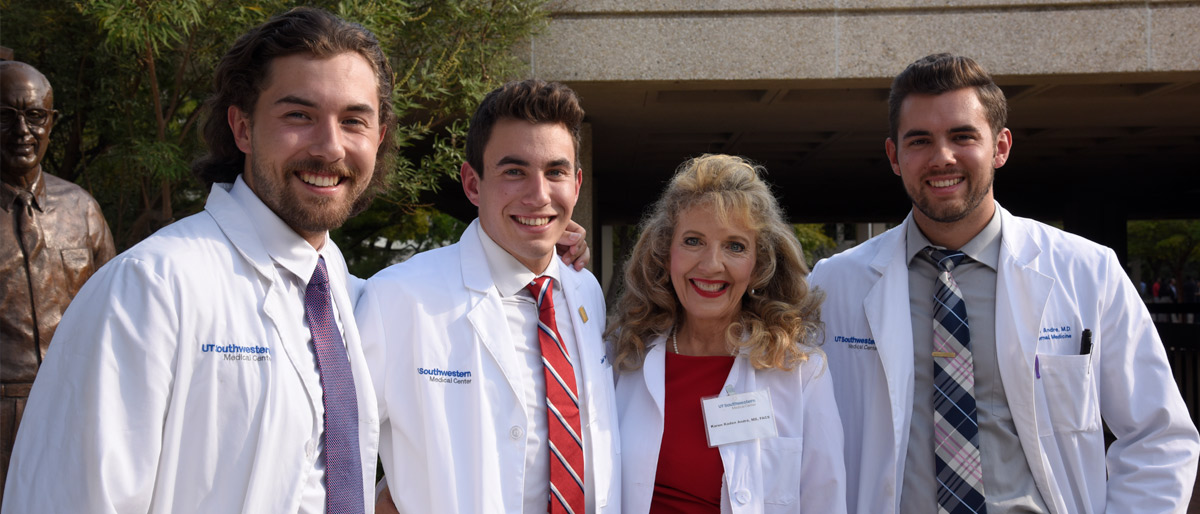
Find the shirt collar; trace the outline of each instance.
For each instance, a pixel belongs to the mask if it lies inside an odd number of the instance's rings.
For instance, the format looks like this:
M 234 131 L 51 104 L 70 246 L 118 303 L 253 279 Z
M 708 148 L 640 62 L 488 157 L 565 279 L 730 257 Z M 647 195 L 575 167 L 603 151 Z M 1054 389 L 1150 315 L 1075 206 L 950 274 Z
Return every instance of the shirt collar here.
M 959 249 L 968 257 L 989 267 L 994 270 L 998 269 L 1002 222 L 998 207 L 991 219 L 984 229 Z M 945 249 L 937 245 L 933 245 L 921 231 L 913 219 L 913 215 L 910 211 L 907 221 L 906 241 L 907 261 L 910 266 L 926 246 Z
M 247 216 L 246 222 L 253 227 L 267 253 L 277 265 L 287 270 L 306 285 L 314 272 L 319 256 L 323 256 L 334 247 L 328 239 L 328 234 L 320 252 L 313 248 L 310 243 L 283 222 L 244 182 L 243 177 L 239 173 L 230 191 L 230 196 L 243 210 Z M 326 257 L 327 264 L 331 258 Z
M 7 211 L 11 211 L 17 198 L 18 188 L 3 182 L 0 186 L 0 207 Z M 32 188 L 34 208 L 39 212 L 43 211 L 44 200 L 45 196 L 45 182 L 43 179 L 43 172 L 39 171 L 38 176 L 34 183 Z
M 532 272 L 504 249 L 487 234 L 480 225 L 477 231 L 491 275 L 493 281 L 502 297 L 514 296 L 521 291 L 538 276 L 549 276 L 554 279 L 556 286 L 561 290 L 560 269 L 557 258 L 550 259 L 550 263 L 541 275 Z

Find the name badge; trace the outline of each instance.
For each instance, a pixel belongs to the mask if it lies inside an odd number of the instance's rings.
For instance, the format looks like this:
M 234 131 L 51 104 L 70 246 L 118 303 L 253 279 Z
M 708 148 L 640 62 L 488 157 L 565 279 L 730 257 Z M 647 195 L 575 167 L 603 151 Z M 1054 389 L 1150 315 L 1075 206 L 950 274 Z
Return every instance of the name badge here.
M 702 408 L 707 440 L 710 447 L 762 438 L 777 437 L 777 430 L 769 390 L 702 398 Z

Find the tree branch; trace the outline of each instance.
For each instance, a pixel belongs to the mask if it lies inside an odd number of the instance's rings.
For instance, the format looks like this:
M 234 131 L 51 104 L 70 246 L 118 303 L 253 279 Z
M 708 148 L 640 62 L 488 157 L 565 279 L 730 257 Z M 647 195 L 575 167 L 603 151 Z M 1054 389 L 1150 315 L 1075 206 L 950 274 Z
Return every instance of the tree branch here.
M 157 78 L 155 58 L 154 57 L 150 35 L 148 33 L 145 44 L 145 48 L 151 92 L 157 125 L 159 141 L 166 141 L 165 120 L 160 97 L 160 90 Z
M 174 118 L 176 109 L 182 95 L 184 72 L 190 63 L 190 59 L 192 55 L 195 35 L 195 31 L 189 31 L 187 41 L 183 53 L 182 61 L 178 66 L 176 71 L 172 93 L 172 98 L 165 117 L 167 119 Z

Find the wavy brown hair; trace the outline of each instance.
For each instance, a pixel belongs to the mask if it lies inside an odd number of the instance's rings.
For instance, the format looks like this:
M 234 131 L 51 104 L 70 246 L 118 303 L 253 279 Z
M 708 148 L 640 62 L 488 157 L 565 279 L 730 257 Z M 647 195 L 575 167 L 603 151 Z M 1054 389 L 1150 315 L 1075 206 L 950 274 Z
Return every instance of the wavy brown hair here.
M 237 146 L 232 130 L 227 121 L 227 111 L 230 106 L 236 106 L 248 115 L 252 113 L 262 91 L 266 88 L 272 62 L 278 58 L 299 54 L 306 54 L 318 59 L 330 58 L 346 52 L 356 52 L 369 63 L 375 75 L 379 104 L 379 122 L 387 131 L 377 151 L 374 173 L 364 194 L 355 201 L 351 214 L 355 215 L 365 210 L 376 195 L 386 189 L 386 176 L 393 166 L 395 149 L 394 138 L 396 123 L 392 100 L 393 74 L 391 66 L 374 34 L 359 24 L 346 21 L 322 9 L 306 7 L 297 7 L 272 18 L 242 35 L 218 63 L 214 75 L 214 92 L 203 107 L 207 112 L 202 133 L 209 152 L 193 163 L 192 171 L 207 189 L 214 183 L 232 182 L 244 169 L 246 156 Z
M 642 220 L 639 238 L 626 265 L 623 291 L 618 299 L 606 336 L 613 344 L 616 364 L 621 371 L 635 370 L 643 364 L 650 340 L 673 329 L 681 318 L 682 306 L 675 294 L 670 280 L 670 252 L 679 214 L 690 208 L 700 206 L 713 209 L 721 220 L 743 222 L 755 235 L 757 260 L 737 320 L 728 327 L 725 338 L 731 347 L 748 350 L 752 364 L 757 368 L 790 369 L 807 359 L 810 352 L 815 350 L 821 328 L 820 311 L 823 294 L 808 288 L 805 277 L 808 273 L 801 248 L 776 199 L 760 176 L 765 170 L 742 158 L 726 155 L 703 155 L 682 164 L 649 214 Z

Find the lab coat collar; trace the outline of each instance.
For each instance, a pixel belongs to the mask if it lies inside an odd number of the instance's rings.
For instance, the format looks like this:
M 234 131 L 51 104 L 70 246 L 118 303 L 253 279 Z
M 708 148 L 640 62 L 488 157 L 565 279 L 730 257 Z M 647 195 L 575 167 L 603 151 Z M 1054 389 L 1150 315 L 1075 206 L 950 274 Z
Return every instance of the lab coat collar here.
M 523 369 L 507 326 L 506 315 L 502 305 L 500 293 L 492 279 L 492 273 L 481 240 L 479 220 L 475 219 L 465 230 L 458 243 L 459 258 L 464 287 L 471 291 L 467 317 L 477 338 L 499 367 L 514 401 L 524 401 L 525 381 Z
M 966 256 L 975 261 L 985 265 L 994 270 L 998 269 L 1002 221 L 998 206 L 988 225 L 958 250 L 963 252 Z M 921 255 L 923 249 L 929 246 L 945 250 L 945 248 L 930 242 L 920 229 L 915 222 L 908 222 L 906 232 L 906 253 L 909 266 L 918 261 L 931 265 L 933 264 Z
M 266 289 L 261 311 L 283 338 L 307 337 L 296 330 L 296 326 L 288 322 L 288 312 L 280 308 L 287 300 L 281 296 L 286 289 L 279 286 L 280 275 L 273 264 L 273 260 L 256 225 L 263 223 L 263 219 L 254 219 L 246 208 L 256 205 L 270 214 L 278 223 L 283 224 L 242 182 L 246 194 L 237 199 L 231 192 L 240 181 L 240 177 L 233 183 L 213 183 L 205 208 L 205 213 L 212 217 L 218 227 L 245 262 L 255 270 Z M 311 354 L 296 352 L 291 345 L 283 344 L 282 353 L 294 369 L 298 370 L 311 365 Z M 314 381 L 305 381 L 305 389 L 312 403 L 320 400 L 319 384 Z M 344 281 L 345 273 L 339 256 L 334 263 L 336 268 L 330 271 L 330 280 Z M 303 245 L 311 250 L 311 246 L 289 228 L 285 231 L 296 236 Z M 339 312 L 344 306 L 349 310 L 348 302 L 338 302 Z M 301 279 L 305 284 L 311 276 L 311 272 Z M 314 249 L 312 260 L 315 268 L 316 253 Z M 332 289 L 339 290 L 340 286 L 331 284 Z M 358 340 L 356 331 L 352 338 Z M 333 247 L 327 243 L 326 248 Z
M 483 254 L 484 251 L 478 233 L 480 226 L 478 218 L 475 218 L 463 233 L 459 240 L 461 258 L 459 259 L 465 287 L 479 293 L 485 293 L 495 285 L 492 279 L 492 273 Z
M 246 218 L 242 221 L 253 229 L 263 247 L 272 260 L 297 278 L 306 286 L 314 271 L 317 264 L 318 256 L 326 256 L 327 265 L 332 259 L 326 255 L 333 246 L 325 233 L 326 241 L 319 252 L 290 227 L 257 196 L 244 181 L 242 175 L 238 175 L 229 191 L 230 197 L 241 206 Z
M 552 258 L 546 269 L 539 275 L 531 271 L 497 243 L 479 226 L 476 230 L 481 247 L 489 268 L 492 280 L 501 296 L 506 297 L 516 295 L 521 291 L 538 276 L 548 276 L 553 278 L 558 290 L 562 290 L 561 276 L 558 259 Z
M 205 212 L 212 217 L 221 231 L 229 240 L 232 245 L 261 276 L 270 281 L 277 275 L 272 268 L 269 256 L 252 224 L 247 222 L 247 215 L 243 205 L 233 198 L 229 191 L 234 187 L 234 183 L 213 183 L 205 205 Z
M 1027 266 L 1042 253 L 1042 249 L 1028 231 L 1027 225 L 1018 223 L 1016 218 L 997 203 L 995 208 L 1002 219 L 1001 232 L 1001 244 L 1003 249 L 1001 253 L 1002 260 L 1006 255 L 1021 267 Z
M 1041 321 L 1056 279 L 1037 270 L 1036 261 L 1043 252 L 1035 238 L 1028 232 L 1028 223 L 1021 223 L 1007 211 L 997 206 L 998 211 L 1003 217 L 1002 224 L 1001 247 L 997 272 L 997 294 L 996 307 L 997 347 L 999 351 L 1015 349 L 1020 351 L 1028 369 L 1032 369 L 1037 348 L 1038 332 L 1029 330 L 1015 331 L 1012 327 L 1041 327 Z M 1008 341 L 1019 341 L 1020 345 L 1003 345 Z M 1003 352 L 999 358 L 1005 359 Z
M 647 377 L 644 381 L 661 415 L 664 411 L 665 393 L 665 362 L 669 335 L 661 334 L 653 337 L 647 345 L 648 349 L 642 365 L 642 375 Z M 750 351 L 745 348 L 741 348 L 737 355 L 719 394 L 724 395 L 729 393 L 731 387 L 734 393 L 754 392 L 756 385 L 754 369 L 750 361 Z

